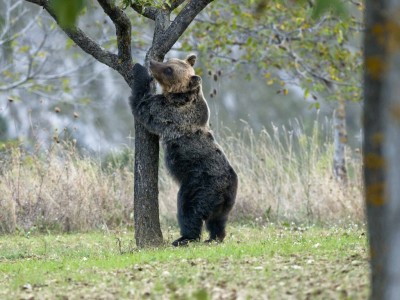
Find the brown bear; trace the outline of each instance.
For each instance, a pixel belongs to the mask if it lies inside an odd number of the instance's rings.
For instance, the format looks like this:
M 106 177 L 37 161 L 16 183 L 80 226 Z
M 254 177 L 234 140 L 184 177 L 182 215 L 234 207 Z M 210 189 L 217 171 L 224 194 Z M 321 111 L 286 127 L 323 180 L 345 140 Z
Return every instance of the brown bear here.
M 162 94 L 150 95 L 150 83 L 153 79 L 149 74 L 146 68 L 137 63 L 133 68 L 134 84 L 130 101 L 131 107 L 135 118 L 140 122 L 151 132 L 160 136 L 165 153 L 165 160 L 168 170 L 180 186 L 177 203 L 178 221 L 180 228 L 181 237 L 173 242 L 174 246 L 184 245 L 192 241 L 199 241 L 204 220 L 210 235 L 206 242 L 217 241 L 222 242 L 226 234 L 225 230 L 227 219 L 235 201 L 238 183 L 237 175 L 220 147 L 216 142 L 209 126 L 209 109 L 202 92 L 201 77 L 196 75 L 193 66 L 196 60 L 196 55 L 190 55 L 184 60 L 174 58 L 162 63 L 150 60 L 150 71 L 162 89 Z

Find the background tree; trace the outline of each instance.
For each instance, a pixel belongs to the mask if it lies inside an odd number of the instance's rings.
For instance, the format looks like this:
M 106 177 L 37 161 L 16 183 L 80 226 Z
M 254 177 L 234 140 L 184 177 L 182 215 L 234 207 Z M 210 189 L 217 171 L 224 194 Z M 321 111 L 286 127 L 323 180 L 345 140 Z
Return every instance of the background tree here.
M 42 6 L 57 22 L 63 30 L 80 48 L 100 62 L 115 70 L 123 77 L 127 84 L 131 87 L 134 79 L 131 74 L 133 63 L 131 51 L 131 21 L 125 12 L 112 0 L 97 0 L 99 4 L 115 25 L 118 54 L 113 53 L 104 49 L 77 26 L 73 24 L 77 13 L 83 8 L 82 1 L 73 1 L 64 7 L 64 1 L 32 0 L 25 1 Z M 140 247 L 151 245 L 156 246 L 162 243 L 162 235 L 159 220 L 158 197 L 158 162 L 159 150 L 158 137 L 148 133 L 140 123 L 135 122 L 135 193 L 134 197 L 135 231 L 136 244 Z M 124 1 L 127 5 L 139 14 L 155 22 L 154 33 L 151 46 L 146 54 L 145 65 L 147 65 L 150 59 L 161 61 L 199 12 L 213 0 L 191 0 L 187 2 L 171 23 L 171 13 L 185 2 L 184 0 L 175 0 L 173 1 L 136 2 Z
M 400 105 L 399 92 L 400 70 L 400 24 L 399 20 L 400 8 L 400 3 L 386 0 L 374 1 L 368 0 L 366 4 L 366 31 L 364 43 L 364 62 L 365 66 L 364 79 L 364 143 L 363 147 L 364 155 L 364 169 L 365 199 L 367 212 L 370 252 L 371 276 L 371 299 L 398 299 L 400 292 L 400 251 L 400 222 L 400 162 L 399 158 L 400 150 Z

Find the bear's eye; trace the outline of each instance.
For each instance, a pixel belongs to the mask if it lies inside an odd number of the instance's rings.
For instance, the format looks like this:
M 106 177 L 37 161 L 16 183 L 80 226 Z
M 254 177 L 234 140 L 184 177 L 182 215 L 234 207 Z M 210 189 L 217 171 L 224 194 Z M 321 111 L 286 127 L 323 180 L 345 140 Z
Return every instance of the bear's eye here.
M 170 67 L 167 67 L 164 71 L 165 74 L 168 75 L 172 75 L 173 71 L 174 70 Z

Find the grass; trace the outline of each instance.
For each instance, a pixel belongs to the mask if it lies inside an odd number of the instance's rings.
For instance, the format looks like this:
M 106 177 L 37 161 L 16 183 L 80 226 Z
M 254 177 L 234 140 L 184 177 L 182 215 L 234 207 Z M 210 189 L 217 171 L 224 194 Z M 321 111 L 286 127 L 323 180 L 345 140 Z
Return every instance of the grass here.
M 229 227 L 229 235 L 224 243 L 211 245 L 193 244 L 188 247 L 174 248 L 168 245 L 159 249 L 137 250 L 132 245 L 133 233 L 127 230 L 73 234 L 19 236 L 15 235 L 0 237 L 0 299 L 209 299 L 367 299 L 368 269 L 364 230 L 357 226 L 325 229 L 317 227 L 305 227 L 268 225 L 263 227 L 234 224 Z M 168 229 L 169 242 L 178 235 L 175 229 Z
M 225 128 L 216 133 L 218 140 L 239 175 L 239 188 L 236 203 L 231 215 L 232 220 L 246 220 L 260 224 L 272 221 L 277 223 L 320 224 L 330 225 L 335 224 L 364 223 L 362 199 L 361 155 L 347 148 L 347 164 L 349 180 L 347 185 L 339 183 L 333 178 L 332 171 L 333 144 L 330 136 L 321 132 L 328 132 L 332 124 L 316 121 L 312 132 L 308 135 L 299 122 L 292 123 L 291 128 L 275 128 L 271 134 L 265 130 L 256 133 L 246 123 L 241 130 L 234 133 Z M 0 233 L 42 231 L 78 232 L 109 229 L 133 225 L 133 153 L 130 147 L 104 157 L 83 155 L 69 140 L 60 135 L 54 142 L 44 148 L 43 143 L 29 151 L 21 146 L 0 144 L 0 171 L 2 180 L 0 182 Z M 165 221 L 172 220 L 176 223 L 176 197 L 178 188 L 165 169 L 164 164 L 161 159 L 159 181 L 161 218 Z

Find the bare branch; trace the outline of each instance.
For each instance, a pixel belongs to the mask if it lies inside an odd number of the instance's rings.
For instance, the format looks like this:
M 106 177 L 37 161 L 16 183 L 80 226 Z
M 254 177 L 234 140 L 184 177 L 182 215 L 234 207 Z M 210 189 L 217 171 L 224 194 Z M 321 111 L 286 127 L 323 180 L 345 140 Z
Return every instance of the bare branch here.
M 98 2 L 105 12 L 110 18 L 114 24 L 116 29 L 117 42 L 118 48 L 118 57 L 123 63 L 130 64 L 132 63 L 131 46 L 131 24 L 129 19 L 125 13 L 119 7 L 115 5 L 114 1 L 110 0 L 98 0 Z
M 139 14 L 143 16 L 152 20 L 155 20 L 158 9 L 154 7 L 145 7 L 136 3 L 132 2 L 131 5 L 132 8 Z
M 97 60 L 102 63 L 118 71 L 121 71 L 121 67 L 118 61 L 118 56 L 110 52 L 105 50 L 98 44 L 85 34 L 82 30 L 75 26 L 68 28 L 64 28 L 60 26 L 60 27 L 82 50 L 91 55 Z M 54 11 L 49 4 L 49 0 L 25 0 L 25 1 L 36 4 L 42 7 L 52 16 L 55 21 L 59 24 L 57 17 Z
M 163 34 L 158 37 L 156 41 L 154 41 L 158 56 L 162 56 L 170 50 L 171 48 L 187 28 L 193 20 L 207 5 L 214 0 L 190 0 L 185 6 L 182 10 Z M 179 2 L 183 3 L 183 1 L 177 0 L 176 3 L 177 5 Z
M 19 37 L 19 36 L 23 36 L 28 30 L 32 28 L 33 25 L 41 15 L 41 12 L 40 12 L 32 18 L 32 20 L 25 25 L 24 28 L 21 29 L 16 33 L 9 37 L 5 39 L 0 38 L 0 46 L 2 46 L 2 45 L 12 41 Z M 9 25 L 7 22 L 5 27 L 9 27 Z M 15 18 L 18 20 L 21 18 Z M 8 28 L 7 29 L 8 31 Z
M 41 42 L 38 46 L 33 52 L 28 55 L 28 64 L 26 74 L 21 80 L 12 83 L 12 84 L 8 85 L 0 86 L 0 91 L 3 91 L 2 92 L 17 88 L 33 79 L 34 77 L 38 72 L 33 72 L 33 68 L 37 55 L 41 50 L 45 44 L 46 41 L 49 35 L 45 34 Z

